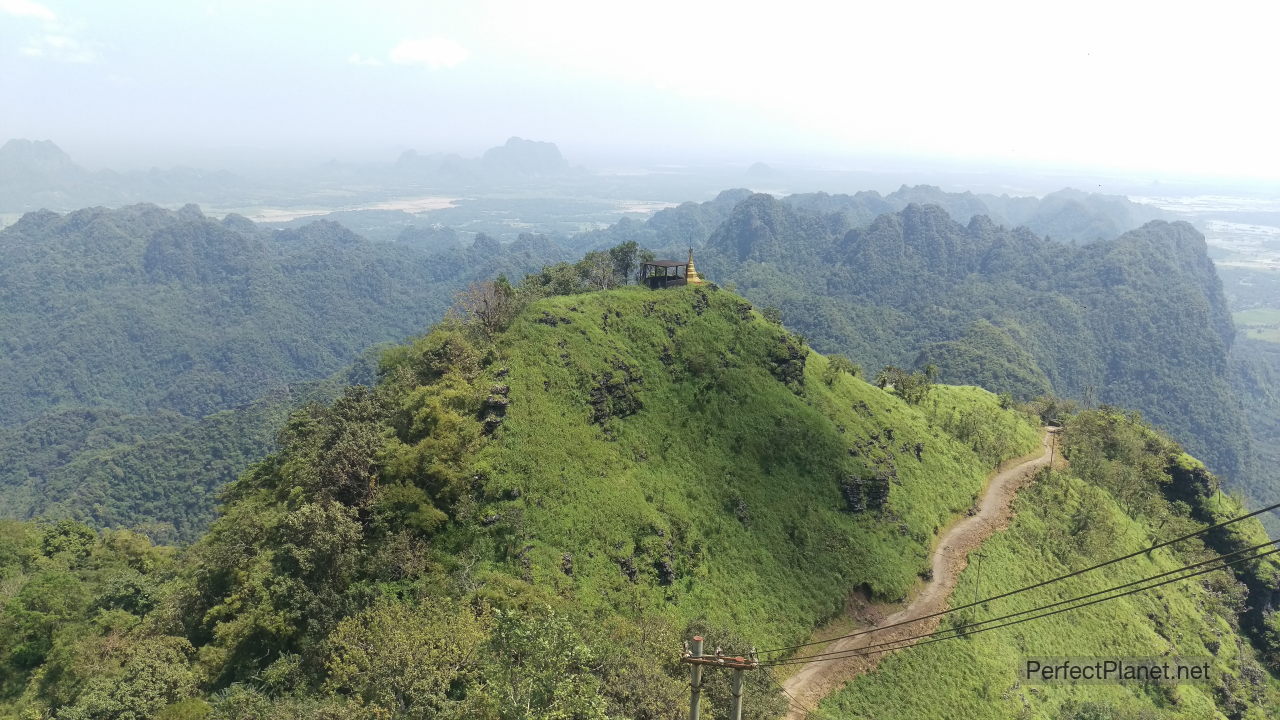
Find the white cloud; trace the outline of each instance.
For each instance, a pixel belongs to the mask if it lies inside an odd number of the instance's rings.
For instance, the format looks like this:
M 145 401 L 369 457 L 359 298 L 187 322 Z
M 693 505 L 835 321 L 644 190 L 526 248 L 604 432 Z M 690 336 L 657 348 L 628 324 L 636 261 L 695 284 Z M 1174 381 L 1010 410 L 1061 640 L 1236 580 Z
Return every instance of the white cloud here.
M 451 68 L 466 60 L 470 55 L 468 50 L 452 39 L 441 37 L 428 37 L 417 39 L 409 39 L 401 42 L 390 51 L 389 58 L 391 62 L 398 64 L 427 66 L 432 69 Z
M 70 63 L 90 63 L 98 60 L 98 54 L 95 49 L 70 36 L 52 33 L 48 33 L 31 39 L 20 51 L 24 55 L 31 57 Z
M 369 66 L 379 66 L 384 65 L 382 61 L 374 57 L 369 57 L 357 52 L 358 53 L 353 53 L 347 58 L 347 62 L 352 65 Z
M 55 13 L 46 7 L 31 0 L 0 0 L 0 12 L 19 17 L 29 17 L 53 23 L 57 18 Z

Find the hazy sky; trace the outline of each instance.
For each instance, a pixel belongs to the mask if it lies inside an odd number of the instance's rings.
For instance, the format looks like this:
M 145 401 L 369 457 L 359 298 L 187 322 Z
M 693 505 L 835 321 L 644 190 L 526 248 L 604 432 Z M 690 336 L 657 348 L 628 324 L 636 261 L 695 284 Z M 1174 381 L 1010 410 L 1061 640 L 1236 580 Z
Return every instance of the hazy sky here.
M 243 2 L 0 0 L 0 137 L 50 138 L 90 165 L 215 160 L 224 148 L 256 148 L 298 156 L 390 159 L 403 147 L 475 153 L 512 135 L 556 141 L 572 160 L 617 152 L 669 160 L 687 152 L 745 160 L 848 154 L 901 155 L 1121 169 L 1153 174 L 1280 177 L 1277 14 L 1267 3 L 1189 2 L 807 2 L 764 3 L 649 0 L 643 3 L 480 0 L 437 2 L 256 0 Z

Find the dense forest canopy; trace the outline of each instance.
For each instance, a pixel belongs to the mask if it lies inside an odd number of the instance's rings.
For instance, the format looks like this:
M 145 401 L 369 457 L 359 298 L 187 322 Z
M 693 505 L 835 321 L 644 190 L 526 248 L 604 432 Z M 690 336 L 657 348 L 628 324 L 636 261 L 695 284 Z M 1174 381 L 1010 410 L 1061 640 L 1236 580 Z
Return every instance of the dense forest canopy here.
M 425 249 L 414 243 L 372 243 L 329 221 L 271 231 L 234 214 L 218 222 L 191 206 L 176 212 L 146 204 L 117 209 L 93 208 L 66 214 L 34 212 L 0 232 L 0 328 L 0 503 L 8 517 L 74 517 L 101 527 L 141 527 L 155 539 L 192 541 L 208 523 L 220 488 L 273 448 L 277 428 L 288 412 L 309 400 L 332 398 L 339 388 L 370 375 L 362 354 L 379 343 L 404 339 L 441 318 L 465 283 L 507 272 L 517 276 L 563 257 L 562 250 L 546 239 L 530 235 L 505 245 L 480 235 L 469 244 Z
M 236 215 L 215 222 L 191 206 L 177 212 L 141 204 L 117 210 L 94 208 L 68 214 L 32 213 L 0 233 L 0 249 L 7 261 L 0 271 L 0 306 L 6 314 L 0 359 L 0 426 L 27 420 L 53 407 L 106 406 L 131 412 L 170 409 L 193 417 L 252 401 L 270 389 L 291 382 L 319 379 L 344 367 L 375 343 L 400 340 L 436 321 L 452 301 L 453 293 L 472 279 L 492 277 L 503 272 L 521 274 L 560 258 L 554 246 L 534 238 L 504 246 L 481 238 L 470 247 L 427 254 L 407 245 L 367 242 L 331 221 L 271 233 Z

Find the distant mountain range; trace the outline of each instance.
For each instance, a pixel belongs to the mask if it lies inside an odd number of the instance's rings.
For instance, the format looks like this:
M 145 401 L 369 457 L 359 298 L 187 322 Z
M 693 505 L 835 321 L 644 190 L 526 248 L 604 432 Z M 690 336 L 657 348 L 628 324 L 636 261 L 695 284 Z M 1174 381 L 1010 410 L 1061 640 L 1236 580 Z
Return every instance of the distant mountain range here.
M 1110 239 L 1152 220 L 1173 218 L 1167 211 L 1131 201 L 1124 197 L 1083 192 L 1068 188 L 1039 197 L 946 192 L 931 185 L 904 186 L 887 196 L 871 190 L 854 194 L 802 193 L 781 197 L 777 201 L 821 223 L 831 234 L 842 234 L 854 228 L 865 227 L 882 214 L 901 211 L 912 204 L 937 206 L 958 222 L 966 224 L 975 216 L 984 216 L 997 226 L 1024 228 L 1037 236 L 1069 243 L 1085 243 L 1103 239 Z M 701 203 L 689 202 L 657 212 L 645 221 L 626 218 L 610 227 L 576 236 L 570 245 L 585 248 L 609 246 L 628 239 L 647 247 L 702 247 L 717 227 L 729 218 L 731 211 L 754 193 L 746 188 L 722 191 L 714 200 Z
M 555 176 L 569 172 L 570 167 L 554 143 L 527 140 L 512 136 L 504 145 L 487 150 L 482 157 L 470 159 L 454 154 L 435 153 L 420 155 L 414 150 L 406 150 L 395 163 L 395 170 L 402 174 L 470 180 L 476 180 L 487 176 L 499 179 L 515 176 Z
M 409 149 L 395 163 L 367 164 L 328 163 L 281 186 L 278 181 L 248 178 L 225 171 L 208 171 L 184 167 L 120 173 L 110 170 L 90 171 L 80 166 L 54 142 L 11 139 L 0 148 L 0 212 L 15 213 L 43 209 L 66 211 L 95 205 L 116 206 L 140 202 L 177 205 L 191 202 L 229 206 L 261 204 L 266 197 L 297 198 L 334 182 L 370 183 L 394 193 L 395 188 L 428 184 L 460 186 L 479 184 L 521 183 L 574 173 L 555 144 L 512 137 L 503 145 L 492 148 L 476 159 L 441 153 L 421 155 Z
M 95 205 L 117 205 L 144 200 L 160 203 L 185 202 L 194 197 L 210 202 L 251 191 L 252 183 L 227 171 L 204 171 L 185 167 L 121 173 L 110 170 L 90 171 L 77 164 L 53 142 L 13 139 L 0 146 L 0 212 L 21 212 L 42 209 L 65 210 Z

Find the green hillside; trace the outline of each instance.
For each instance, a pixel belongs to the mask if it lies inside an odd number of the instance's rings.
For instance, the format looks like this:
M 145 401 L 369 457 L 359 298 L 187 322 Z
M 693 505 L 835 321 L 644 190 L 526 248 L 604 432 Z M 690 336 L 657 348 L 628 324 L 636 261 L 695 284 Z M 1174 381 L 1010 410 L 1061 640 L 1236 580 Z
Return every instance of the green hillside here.
M 1248 434 L 1228 379 L 1227 356 L 1234 330 L 1201 236 L 1187 224 L 1156 222 L 1115 239 L 1073 246 L 1043 240 L 1023 230 L 1007 230 L 979 216 L 963 227 L 936 206 L 911 206 L 901 212 L 880 217 L 868 227 L 833 236 L 818 219 L 793 212 L 785 203 L 759 194 L 742 203 L 710 239 L 699 260 L 715 277 L 731 280 L 756 303 L 780 307 L 784 322 L 827 352 L 843 352 L 869 366 L 935 361 L 945 382 L 996 383 L 988 387 L 1027 399 L 1043 392 L 1047 381 L 1057 395 L 1139 409 L 1233 480 L 1243 480 L 1251 469 Z
M 1271 719 L 1280 708 L 1280 645 L 1276 641 L 1275 607 L 1280 564 L 1272 558 L 1235 566 L 1240 585 L 1222 571 L 1074 611 L 945 642 L 937 642 L 888 656 L 875 671 L 859 678 L 823 703 L 822 716 L 844 720 L 957 718 L 1053 718 L 1057 720 L 1117 720 L 1227 718 L 1246 720 Z M 1072 467 L 1046 475 L 1018 496 L 1015 523 L 983 545 L 980 578 L 974 563 L 963 574 L 954 595 L 960 602 L 997 595 L 1135 551 L 1186 532 L 1243 514 L 1238 502 L 1215 491 L 1199 463 L 1179 454 L 1180 449 L 1127 414 L 1087 411 L 1068 423 L 1062 442 Z M 944 628 L 1034 608 L 1152 576 L 1266 541 L 1257 521 L 1245 521 L 1224 532 L 1178 544 L 1059 583 L 947 616 Z M 1153 684 L 1037 684 L 1018 679 L 1018 669 L 1024 657 L 1064 658 L 1173 657 L 1213 658 L 1210 681 L 1164 686 Z M 1241 639 L 1241 629 L 1264 639 L 1262 653 Z
M 674 650 L 689 631 L 705 631 L 727 646 L 797 640 L 841 609 L 846 593 L 860 586 L 885 599 L 902 598 L 915 584 L 936 531 L 972 504 L 991 465 L 1033 447 L 1039 435 L 1029 421 L 977 388 L 934 387 L 915 405 L 839 370 L 734 294 L 708 287 L 655 292 L 632 288 L 546 298 L 527 305 L 503 331 L 450 322 L 384 357 L 382 381 L 374 388 L 353 387 L 334 403 L 295 412 L 280 435 L 281 449 L 230 487 L 221 519 L 176 561 L 125 533 L 94 535 L 73 525 L 6 524 L 2 554 L 6 592 L 0 646 L 9 678 L 2 691 L 11 713 L 61 705 L 59 718 L 105 717 L 103 707 L 141 707 L 146 717 L 172 702 L 168 717 L 198 717 L 211 704 L 217 717 L 366 717 L 384 710 L 395 717 L 672 717 L 684 696 Z M 723 711 L 723 688 L 711 688 L 712 717 Z M 63 587 L 54 605 L 43 588 Z
M 549 299 L 534 306 L 505 334 L 493 366 L 509 369 L 512 401 L 500 438 L 477 453 L 476 467 L 486 480 L 487 498 L 520 493 L 519 501 L 499 501 L 490 507 L 505 518 L 510 507 L 532 539 L 525 555 L 533 579 L 573 592 L 585 602 L 619 603 L 635 592 L 620 563 L 657 580 L 644 604 L 674 606 L 686 621 L 701 612 L 717 626 L 760 627 L 775 639 L 800 633 L 837 608 L 843 587 L 866 585 L 878 596 L 899 597 L 912 586 L 931 537 L 951 514 L 970 506 L 989 464 L 943 430 L 947 407 L 959 403 L 965 412 L 1003 417 L 989 394 L 939 387 L 931 405 L 918 409 L 845 374 L 826 384 L 827 362 L 781 328 L 763 323 L 742 299 L 721 291 L 688 288 L 659 294 L 634 289 Z M 871 478 L 881 473 L 892 477 L 886 510 L 897 522 L 861 523 L 847 512 L 841 493 L 846 477 Z M 1022 455 L 1036 440 L 1026 425 L 1014 424 L 1019 429 L 997 455 Z M 883 547 L 874 566 L 852 548 Z M 565 553 L 574 557 L 572 580 L 561 571 Z M 581 481 L 593 473 L 607 483 L 604 489 Z M 728 593 L 743 599 L 730 605 L 715 601 Z M 529 506 L 529 495 L 546 501 Z

